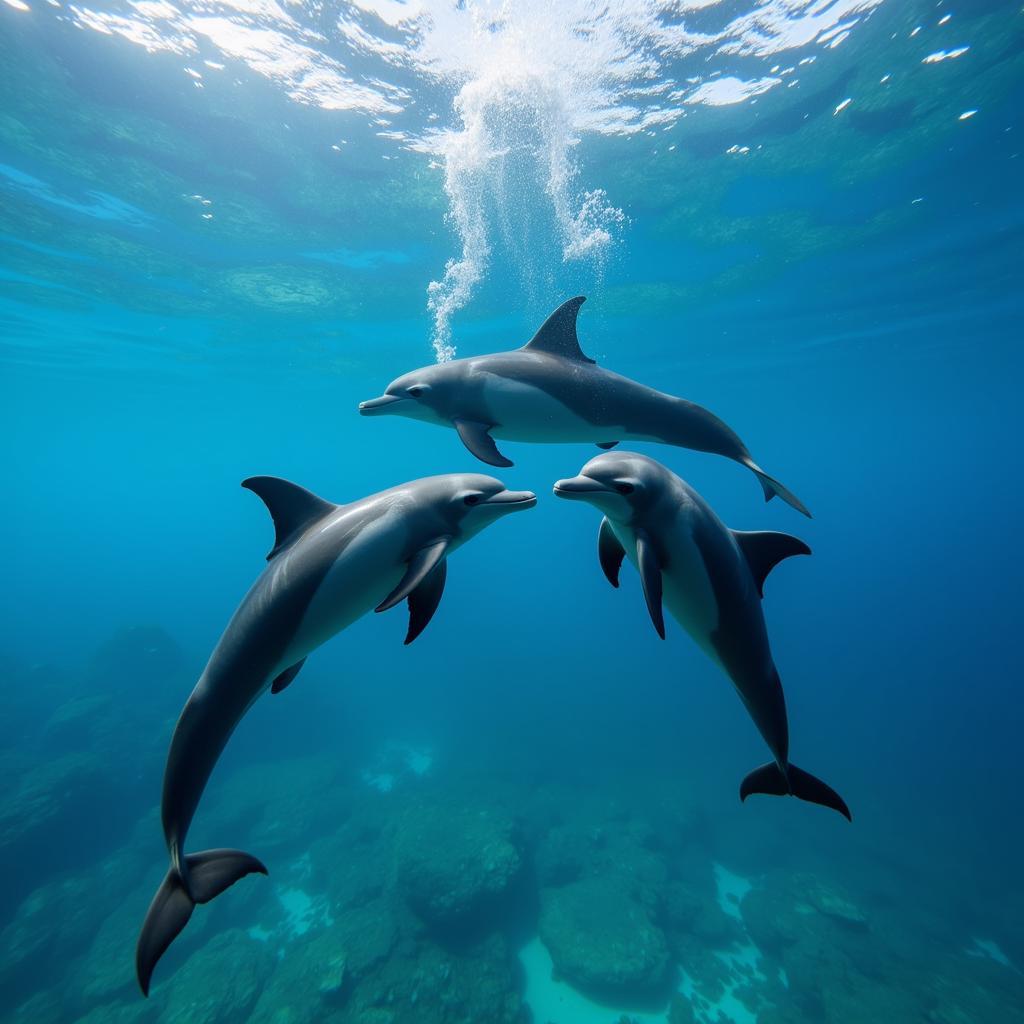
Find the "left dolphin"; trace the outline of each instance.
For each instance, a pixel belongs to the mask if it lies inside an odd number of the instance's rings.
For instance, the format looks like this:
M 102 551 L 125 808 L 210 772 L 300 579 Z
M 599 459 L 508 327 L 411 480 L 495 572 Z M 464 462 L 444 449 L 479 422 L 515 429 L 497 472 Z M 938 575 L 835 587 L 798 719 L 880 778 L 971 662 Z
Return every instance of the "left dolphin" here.
M 266 503 L 275 527 L 275 542 L 266 567 L 236 610 L 183 709 L 172 736 L 163 783 L 161 814 L 170 867 L 148 910 L 136 948 L 136 971 L 143 994 L 147 996 L 155 964 L 187 923 L 196 904 L 207 903 L 248 873 L 268 873 L 261 861 L 240 850 L 218 849 L 185 855 L 183 848 L 188 830 L 209 777 L 232 732 L 251 705 L 267 688 L 277 694 L 294 680 L 308 654 L 369 611 L 383 612 L 408 599 L 409 623 L 405 643 L 411 643 L 431 621 L 446 583 L 446 556 L 504 514 L 535 506 L 535 494 L 507 490 L 499 480 L 479 474 L 450 474 L 412 481 L 348 504 L 335 505 L 286 480 L 261 475 L 242 482 Z

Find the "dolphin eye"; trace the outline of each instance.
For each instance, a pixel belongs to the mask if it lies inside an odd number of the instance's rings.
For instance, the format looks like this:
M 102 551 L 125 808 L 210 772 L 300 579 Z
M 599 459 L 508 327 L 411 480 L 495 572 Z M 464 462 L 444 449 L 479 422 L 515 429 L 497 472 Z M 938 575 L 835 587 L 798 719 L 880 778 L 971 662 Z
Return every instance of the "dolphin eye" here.
M 470 494 L 465 496 L 463 500 L 465 505 L 469 506 L 473 506 L 479 503 L 481 495 L 477 494 Z
M 411 397 L 416 398 L 421 396 L 426 390 L 426 388 L 422 386 L 413 386 L 407 389 L 407 394 Z
M 635 489 L 633 485 L 624 482 L 616 484 L 616 488 L 617 492 L 623 495 L 628 495 L 634 492 Z

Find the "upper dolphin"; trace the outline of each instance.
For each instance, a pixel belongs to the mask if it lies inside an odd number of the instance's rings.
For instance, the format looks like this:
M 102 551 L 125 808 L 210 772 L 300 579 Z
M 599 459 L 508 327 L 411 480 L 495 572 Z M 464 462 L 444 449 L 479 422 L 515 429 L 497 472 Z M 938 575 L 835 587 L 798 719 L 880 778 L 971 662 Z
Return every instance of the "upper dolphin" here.
M 599 532 L 599 558 L 604 574 L 618 588 L 619 569 L 625 556 L 638 568 L 648 609 L 659 636 L 665 637 L 662 601 L 703 650 L 725 670 L 775 759 L 749 773 L 740 785 L 741 800 L 751 793 L 788 794 L 829 807 L 850 818 L 847 805 L 833 789 L 789 760 L 788 722 L 782 685 L 771 654 L 761 602 L 763 583 L 770 570 L 785 557 L 811 552 L 800 539 L 776 532 L 741 532 L 728 529 L 696 491 L 661 464 L 643 455 L 625 452 L 601 455 L 588 462 L 577 477 L 558 481 L 553 492 L 561 498 L 586 501 L 605 513 Z
M 394 414 L 455 427 L 468 450 L 484 463 L 504 468 L 513 463 L 500 453 L 493 438 L 540 442 L 592 442 L 609 449 L 623 439 L 661 442 L 729 457 L 756 473 L 768 501 L 776 494 L 804 515 L 811 516 L 804 503 L 758 466 L 737 434 L 719 418 L 699 405 L 661 392 L 601 368 L 581 350 L 577 335 L 577 315 L 586 298 L 579 296 L 565 302 L 549 316 L 533 338 L 520 350 L 466 358 L 415 370 L 393 381 L 381 397 L 360 403 L 362 415 Z
M 197 903 L 207 903 L 246 874 L 267 871 L 260 861 L 243 851 L 224 849 L 184 854 L 186 835 L 211 772 L 235 727 L 255 700 L 268 688 L 276 694 L 292 682 L 308 654 L 373 608 L 381 613 L 408 598 L 409 624 L 405 644 L 415 639 L 429 622 L 441 598 L 446 576 L 446 556 L 503 514 L 535 505 L 533 493 L 508 491 L 496 478 L 474 474 L 453 474 L 416 480 L 345 505 L 334 505 L 290 482 L 272 477 L 255 477 L 242 482 L 268 505 L 277 535 L 266 566 L 235 612 L 182 711 L 171 740 L 163 782 L 162 823 L 171 865 L 149 908 L 137 943 L 136 962 L 138 982 L 146 995 L 156 962 L 187 923 Z

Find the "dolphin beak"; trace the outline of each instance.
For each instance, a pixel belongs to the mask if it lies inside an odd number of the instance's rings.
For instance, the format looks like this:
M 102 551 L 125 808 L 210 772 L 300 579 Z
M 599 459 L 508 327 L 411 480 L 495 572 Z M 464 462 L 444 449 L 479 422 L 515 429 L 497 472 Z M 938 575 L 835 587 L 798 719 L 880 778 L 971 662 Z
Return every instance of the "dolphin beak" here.
M 359 403 L 359 411 L 361 415 L 374 415 L 386 411 L 390 405 L 403 400 L 401 396 L 398 396 L 385 394 L 377 398 L 365 401 Z
M 589 494 L 605 492 L 608 488 L 589 477 L 582 475 L 574 477 L 560 480 L 555 483 L 553 490 L 555 496 L 571 500 L 585 500 Z
M 537 504 L 537 497 L 533 492 L 525 491 L 515 491 L 505 490 L 489 498 L 484 504 L 495 507 L 502 512 L 509 512 L 531 508 Z

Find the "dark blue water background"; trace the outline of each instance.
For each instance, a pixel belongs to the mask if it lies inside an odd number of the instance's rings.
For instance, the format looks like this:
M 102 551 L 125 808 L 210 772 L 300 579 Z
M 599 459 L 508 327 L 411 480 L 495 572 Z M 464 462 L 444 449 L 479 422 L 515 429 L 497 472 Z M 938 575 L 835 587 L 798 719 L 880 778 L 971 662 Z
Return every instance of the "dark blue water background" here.
M 574 473 L 594 452 L 585 446 L 504 445 L 517 464 L 498 476 L 541 495 L 536 511 L 500 522 L 451 559 L 445 603 L 422 639 L 404 649 L 402 612 L 368 617 L 312 656 L 297 686 L 253 708 L 218 770 L 329 750 L 354 772 L 380 741 L 429 742 L 452 770 L 593 787 L 674 778 L 712 817 L 720 859 L 747 875 L 775 866 L 824 865 L 849 886 L 961 925 L 1024 964 L 1020 744 L 1023 727 L 1021 624 L 1022 247 L 1020 13 L 1013 4 L 972 10 L 977 61 L 942 98 L 942 117 L 930 115 L 930 97 L 909 87 L 874 117 L 837 126 L 831 110 L 853 85 L 823 83 L 817 106 L 767 113 L 732 134 L 724 114 L 704 132 L 676 127 L 674 154 L 647 140 L 584 139 L 577 154 L 588 182 L 602 185 L 630 220 L 601 273 L 553 260 L 551 246 L 498 248 L 486 281 L 453 326 L 460 355 L 519 346 L 559 300 L 585 289 L 580 341 L 602 364 L 712 408 L 740 432 L 760 462 L 812 507 L 810 523 L 779 502 L 764 506 L 754 479 L 731 463 L 684 451 L 638 445 L 692 482 L 733 528 L 790 530 L 809 542 L 814 557 L 783 564 L 768 581 L 765 611 L 790 707 L 793 759 L 839 788 L 854 811 L 854 825 L 794 801 L 736 799 L 739 778 L 763 759 L 762 743 L 723 677 L 677 627 L 661 643 L 650 628 L 634 573 L 614 592 L 596 567 L 596 515 L 550 497 L 553 480 Z M 4 595 L 2 636 L 17 715 L 39 716 L 31 673 L 64 673 L 66 698 L 95 650 L 120 628 L 146 622 L 164 628 L 196 672 L 271 545 L 269 516 L 237 483 L 253 473 L 281 474 L 339 503 L 423 474 L 477 468 L 452 432 L 397 419 L 360 419 L 355 407 L 405 370 L 431 362 L 424 286 L 454 250 L 438 173 L 407 152 L 392 171 L 414 192 L 394 211 L 379 150 L 333 162 L 325 141 L 344 131 L 345 115 L 297 106 L 257 79 L 215 105 L 171 76 L 167 59 L 30 12 L 0 11 L 9 120 L 0 140 Z M 157 802 L 158 778 L 151 772 L 134 806 L 93 807 L 6 868 L 16 894 L 105 857 Z M 287 269 L 290 287 L 311 267 L 328 301 L 264 304 L 217 289 L 240 266 L 259 272 L 256 290 Z M 117 701 L 158 707 L 168 724 L 150 742 L 161 749 L 188 687 L 143 676 L 108 680 Z M 728 163 L 721 140 L 774 148 L 778 162 Z M 212 231 L 178 196 L 185 191 L 217 196 Z M 193 847 L 234 843 L 200 813 Z M 114 743 L 92 753 L 113 775 L 132 772 Z M 858 56 L 888 45 L 881 12 Z M 164 857 L 155 823 L 148 838 L 154 886 Z M 254 228 L 233 227 L 221 207 L 248 211 Z M 12 765 L 25 734 L 4 736 Z M 537 259 L 533 283 L 524 283 L 522 261 Z M 970 93 L 985 71 L 983 102 Z M 173 195 L 160 182 L 189 182 Z

